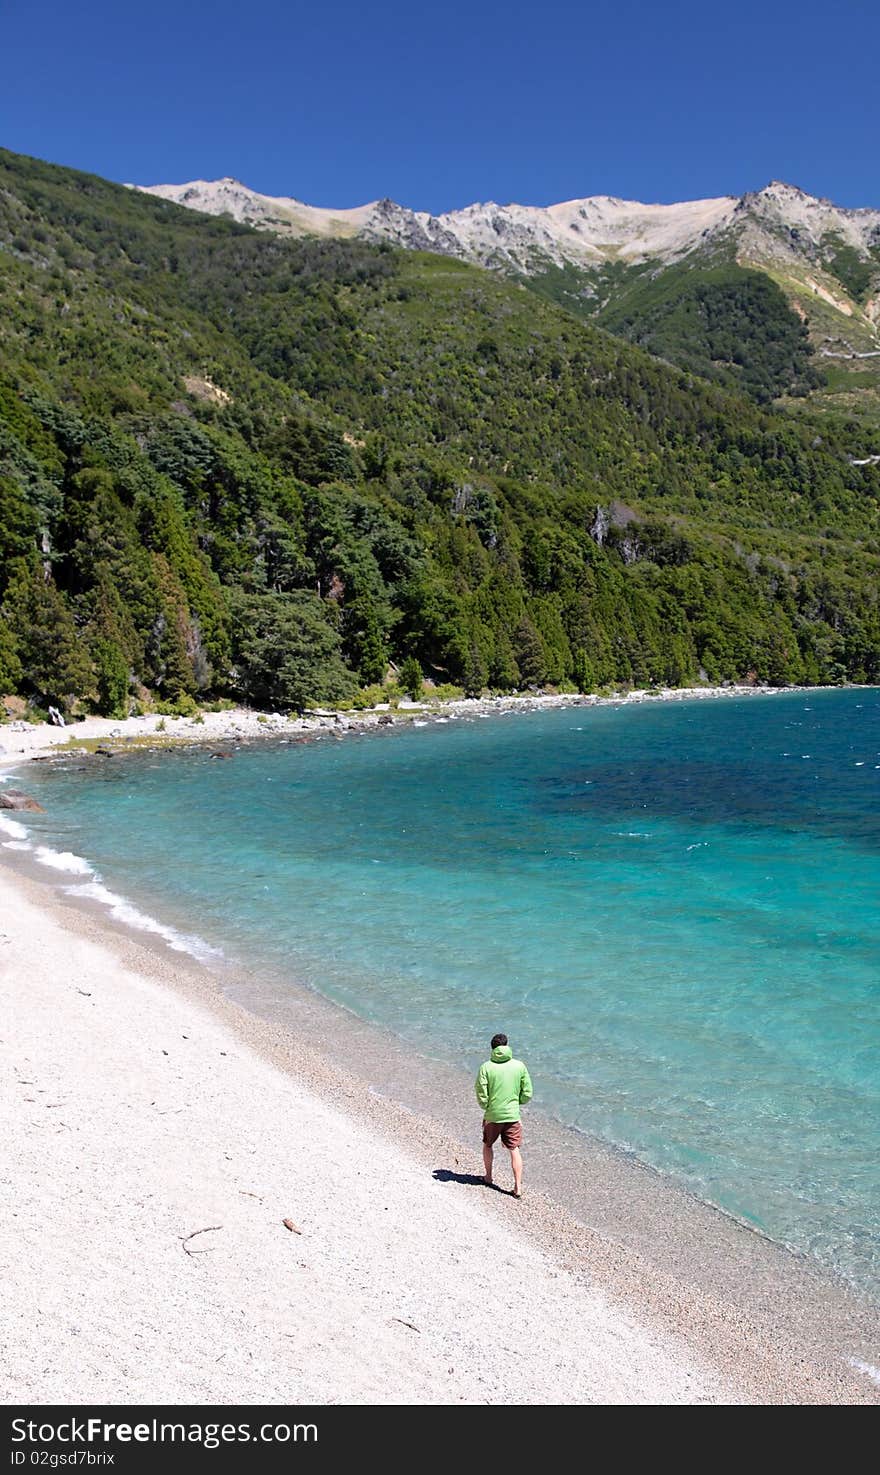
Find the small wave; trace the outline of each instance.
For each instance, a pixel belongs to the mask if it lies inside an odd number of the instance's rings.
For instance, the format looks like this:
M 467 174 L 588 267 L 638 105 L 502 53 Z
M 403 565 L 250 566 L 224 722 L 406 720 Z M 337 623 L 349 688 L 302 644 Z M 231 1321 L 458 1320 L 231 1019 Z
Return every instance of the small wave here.
M 18 851 L 29 851 L 33 849 L 32 843 L 28 840 L 8 840 L 1 843 L 3 848 Z
M 708 848 L 709 842 L 695 842 L 685 847 L 688 852 L 692 851 L 698 848 Z
M 0 832 L 4 833 L 15 839 L 23 839 L 27 837 L 28 833 L 27 827 L 17 821 L 9 819 L 4 816 L 0 818 Z
M 66 887 L 66 892 L 70 895 L 94 901 L 107 907 L 112 917 L 125 926 L 159 936 L 175 951 L 187 953 L 200 961 L 221 957 L 223 953 L 196 936 L 181 934 L 176 929 L 141 911 L 124 897 L 110 890 L 92 873 L 93 879 L 83 883 Z
M 58 851 L 45 846 L 38 846 L 34 856 L 42 864 L 56 870 L 71 874 L 94 876 L 93 867 L 82 857 L 70 851 Z
M 852 1368 L 865 1374 L 875 1383 L 880 1385 L 880 1368 L 857 1358 L 851 1358 L 849 1364 Z

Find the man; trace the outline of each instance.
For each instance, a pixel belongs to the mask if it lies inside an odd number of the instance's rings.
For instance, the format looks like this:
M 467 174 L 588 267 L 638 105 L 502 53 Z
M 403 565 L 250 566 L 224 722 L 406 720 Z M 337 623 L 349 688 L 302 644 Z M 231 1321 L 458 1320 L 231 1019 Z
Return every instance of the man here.
M 519 1108 L 529 1101 L 533 1094 L 532 1083 L 525 1063 L 513 1057 L 506 1034 L 498 1033 L 491 1040 L 491 1058 L 480 1067 L 475 1084 L 477 1100 L 484 1113 L 483 1132 L 483 1158 L 486 1184 L 493 1185 L 493 1145 L 499 1136 L 510 1152 L 514 1181 L 513 1197 L 522 1198 L 522 1126 Z

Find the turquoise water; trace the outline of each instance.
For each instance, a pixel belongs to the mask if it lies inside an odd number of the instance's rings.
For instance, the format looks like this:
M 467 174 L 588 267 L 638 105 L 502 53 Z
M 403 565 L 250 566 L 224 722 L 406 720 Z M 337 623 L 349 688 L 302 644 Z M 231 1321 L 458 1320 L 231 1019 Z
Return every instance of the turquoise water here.
M 223 763 L 203 753 L 142 756 L 40 775 L 46 816 L 25 816 L 30 834 L 11 837 L 13 845 L 51 845 L 63 884 L 125 897 L 142 911 L 285 979 L 304 980 L 357 1012 L 453 1062 L 476 1063 L 487 1035 L 503 1027 L 531 1065 L 541 1105 L 562 1120 L 623 1146 L 714 1202 L 865 1285 L 880 1289 L 880 919 L 880 692 L 847 691 L 564 711 L 391 730 L 335 742 L 247 747 Z

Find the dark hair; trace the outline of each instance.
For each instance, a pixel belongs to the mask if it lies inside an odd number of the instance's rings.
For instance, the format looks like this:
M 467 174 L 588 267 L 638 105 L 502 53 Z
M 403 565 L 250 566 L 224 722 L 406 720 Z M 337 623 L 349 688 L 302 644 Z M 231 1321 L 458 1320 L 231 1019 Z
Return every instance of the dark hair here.
M 499 1033 L 494 1035 L 491 1041 L 491 1048 L 494 1049 L 500 1046 L 507 1046 L 508 1042 L 507 1034 Z

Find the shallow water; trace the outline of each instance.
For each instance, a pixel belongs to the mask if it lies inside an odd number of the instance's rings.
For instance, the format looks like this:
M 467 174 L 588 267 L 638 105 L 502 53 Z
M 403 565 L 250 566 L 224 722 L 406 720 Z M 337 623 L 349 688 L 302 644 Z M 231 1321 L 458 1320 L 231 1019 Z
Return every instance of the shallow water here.
M 720 1206 L 877 1292 L 880 1287 L 880 984 L 878 976 L 880 857 L 880 692 L 842 692 L 558 711 L 386 731 L 338 742 L 250 747 L 221 763 L 202 752 L 90 762 L 82 772 L 30 770 L 48 809 L 6 840 L 50 847 L 57 881 L 105 903 L 134 926 L 159 918 L 167 941 L 198 952 L 212 946 L 283 979 L 299 979 L 439 1056 L 476 1064 L 488 1034 L 506 1028 L 532 1068 L 539 1101 L 560 1119 L 627 1148 Z

